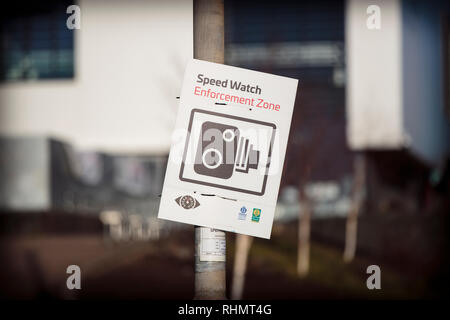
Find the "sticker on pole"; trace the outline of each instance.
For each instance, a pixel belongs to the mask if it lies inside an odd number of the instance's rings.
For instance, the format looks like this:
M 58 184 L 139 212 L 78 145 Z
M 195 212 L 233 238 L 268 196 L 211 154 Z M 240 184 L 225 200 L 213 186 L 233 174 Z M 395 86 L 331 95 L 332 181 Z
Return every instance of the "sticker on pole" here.
M 199 241 L 199 261 L 225 261 L 226 257 L 226 241 L 225 234 L 223 231 L 207 228 L 200 228 L 200 235 L 201 241 Z
M 183 83 L 179 109 L 174 131 L 158 217 L 164 219 L 265 238 L 270 238 L 275 209 L 296 93 L 298 80 L 199 60 L 192 60 L 187 67 Z

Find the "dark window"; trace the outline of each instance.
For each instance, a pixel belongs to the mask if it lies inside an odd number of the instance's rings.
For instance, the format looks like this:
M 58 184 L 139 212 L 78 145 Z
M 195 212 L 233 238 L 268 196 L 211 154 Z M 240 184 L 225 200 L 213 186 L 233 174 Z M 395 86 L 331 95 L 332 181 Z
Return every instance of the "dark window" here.
M 299 79 L 299 87 L 292 120 L 290 138 L 287 150 L 282 186 L 287 184 L 298 185 L 300 180 L 304 182 L 306 174 L 310 180 L 325 181 L 346 177 L 352 173 L 352 156 L 346 144 L 345 128 L 345 77 L 344 14 L 345 2 L 333 0 L 306 0 L 302 1 L 276 0 L 269 1 L 251 0 L 244 1 L 234 0 L 226 0 L 225 5 L 225 32 L 226 60 L 227 64 Z
M 66 21 L 69 16 L 65 11 L 75 1 L 37 1 L 26 3 L 18 2 L 0 13 L 0 80 L 5 81 L 10 81 L 30 79 L 49 79 L 74 78 L 74 47 L 73 30 L 69 30 L 66 26 Z
M 444 37 L 443 41 L 444 71 L 444 92 L 445 110 L 447 118 L 450 122 L 450 15 L 444 15 L 443 20 L 443 37 Z

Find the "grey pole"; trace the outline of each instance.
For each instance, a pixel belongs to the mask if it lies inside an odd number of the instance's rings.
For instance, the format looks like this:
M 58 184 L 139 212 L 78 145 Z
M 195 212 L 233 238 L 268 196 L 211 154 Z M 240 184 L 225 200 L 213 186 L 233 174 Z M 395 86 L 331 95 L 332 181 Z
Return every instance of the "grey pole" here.
M 200 252 L 205 241 L 211 241 L 211 239 L 202 239 L 202 229 L 209 230 L 209 228 L 196 226 L 195 229 L 195 295 L 194 299 L 199 300 L 215 300 L 226 299 L 225 292 L 226 291 L 225 274 L 226 261 L 202 261 L 200 258 Z M 215 240 L 225 242 L 225 232 L 221 231 L 215 231 L 223 234 L 223 240 Z
M 217 63 L 224 63 L 224 7 L 223 0 L 194 0 L 194 58 Z M 226 263 L 224 258 L 223 261 L 209 261 L 215 258 L 201 258 L 201 251 L 206 246 L 211 246 L 212 243 L 222 247 L 225 246 L 225 232 L 217 232 L 223 239 L 204 239 L 201 237 L 211 229 L 197 226 L 195 228 L 195 299 L 206 299 L 210 300 L 225 299 L 225 292 L 226 288 L 225 279 L 225 269 Z

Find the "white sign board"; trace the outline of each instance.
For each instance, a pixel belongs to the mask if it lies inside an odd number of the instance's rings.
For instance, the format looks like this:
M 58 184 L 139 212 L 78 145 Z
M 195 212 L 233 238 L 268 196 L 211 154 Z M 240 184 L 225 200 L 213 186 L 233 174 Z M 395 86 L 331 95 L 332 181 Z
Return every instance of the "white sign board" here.
M 192 60 L 187 67 L 184 78 L 178 114 L 165 179 L 159 213 L 159 218 L 261 237 L 270 238 L 275 209 L 296 93 L 298 80 L 199 60 Z

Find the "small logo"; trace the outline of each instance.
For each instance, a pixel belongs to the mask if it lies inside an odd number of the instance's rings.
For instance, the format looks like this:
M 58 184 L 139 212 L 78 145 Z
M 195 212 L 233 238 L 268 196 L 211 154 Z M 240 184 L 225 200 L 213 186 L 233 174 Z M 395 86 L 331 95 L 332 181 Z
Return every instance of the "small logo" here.
M 247 212 L 247 208 L 244 206 L 242 207 L 241 207 L 238 217 L 239 220 L 245 220 L 247 215 L 246 212 Z
M 255 208 L 253 210 L 252 217 L 252 221 L 257 222 L 259 222 L 261 213 L 261 209 Z
M 183 195 L 185 196 L 181 196 L 175 199 L 175 201 L 177 204 L 185 209 L 192 209 L 198 207 L 200 204 L 196 199 L 189 195 Z
M 69 265 L 66 270 L 66 273 L 71 275 L 67 278 L 66 283 L 66 285 L 69 290 L 77 289 L 81 289 L 81 270 L 79 266 L 77 265 Z

